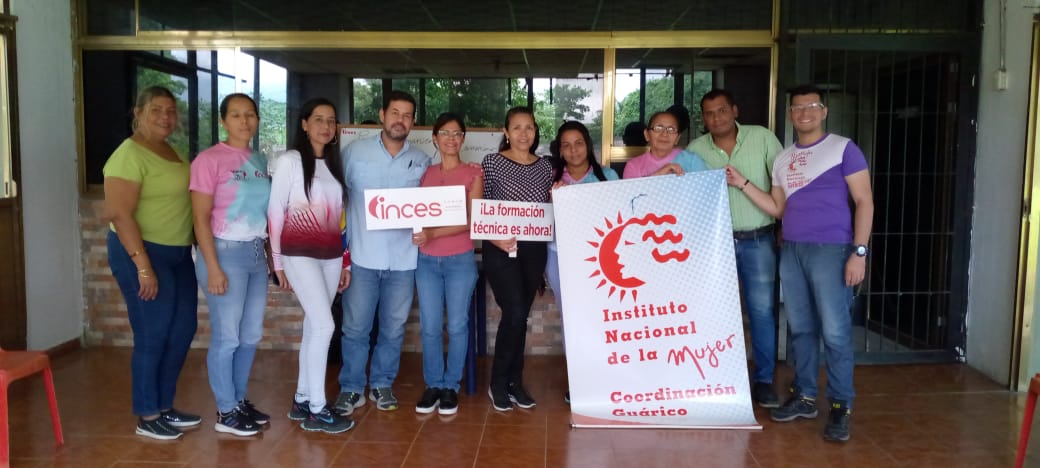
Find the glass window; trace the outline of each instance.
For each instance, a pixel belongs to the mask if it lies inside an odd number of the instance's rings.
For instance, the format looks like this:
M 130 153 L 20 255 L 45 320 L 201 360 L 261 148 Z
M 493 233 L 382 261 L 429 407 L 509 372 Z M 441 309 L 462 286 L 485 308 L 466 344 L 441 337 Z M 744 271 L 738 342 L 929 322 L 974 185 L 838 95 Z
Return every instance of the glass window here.
M 219 98 L 222 99 L 223 97 L 236 92 L 235 87 L 236 85 L 234 76 L 218 75 L 217 82 L 217 90 Z M 218 141 L 224 141 L 227 137 L 227 133 L 223 126 L 217 125 L 218 135 Z
M 615 85 L 615 98 L 616 104 L 614 130 L 615 145 L 624 145 L 622 138 L 627 125 L 631 123 L 645 123 L 653 113 L 666 110 L 675 103 L 675 92 L 674 80 L 669 69 L 618 69 L 616 74 L 617 78 Z M 645 91 L 641 102 L 641 89 Z M 641 87 L 641 83 L 644 78 L 646 83 Z M 642 146 L 637 143 L 633 146 Z
M 201 70 L 197 72 L 198 106 L 198 137 L 199 147 L 202 149 L 209 147 L 217 142 L 214 133 L 215 127 L 219 125 L 219 100 L 215 103 L 213 99 L 212 72 Z
M 259 142 L 257 148 L 263 153 L 273 157 L 285 150 L 287 145 L 287 69 L 263 60 L 259 60 L 260 92 L 257 102 L 260 110 L 260 126 L 258 132 Z
M 205 50 L 201 50 L 196 52 L 196 63 L 199 68 L 204 69 L 211 69 L 212 65 L 213 51 Z
M 169 140 L 178 152 L 192 159 L 199 151 L 227 138 L 219 119 L 219 104 L 225 96 L 239 91 L 255 98 L 261 114 L 261 126 L 253 146 L 269 154 L 283 151 L 286 145 L 287 97 L 288 70 L 278 65 L 243 53 L 236 55 L 234 49 L 196 50 L 181 58 L 194 56 L 199 60 L 186 64 L 171 59 L 180 52 L 164 51 L 153 52 L 130 51 L 83 51 L 83 81 L 85 153 L 85 181 L 89 186 L 103 183 L 102 167 L 111 153 L 131 132 L 133 102 L 139 89 L 153 85 L 166 86 L 178 98 L 179 126 Z M 256 92 L 254 70 L 260 70 L 259 94 Z M 209 65 L 231 73 L 223 73 L 195 65 Z
M 557 130 L 564 121 L 575 120 L 584 123 L 589 130 L 596 157 L 602 155 L 602 82 L 595 73 L 589 76 L 582 78 L 540 78 L 533 81 L 535 92 L 535 100 L 534 107 L 537 121 L 540 131 L 543 149 L 540 153 L 549 154 L 548 145 L 555 136 Z
M 139 91 L 151 86 L 161 86 L 170 90 L 177 99 L 178 121 L 177 127 L 167 140 L 177 153 L 183 156 L 195 156 L 190 153 L 189 124 L 189 80 L 185 77 L 175 75 L 143 66 L 138 66 L 135 76 L 136 80 L 135 96 Z
M 162 55 L 166 58 L 172 59 L 185 64 L 189 62 L 189 52 L 185 50 L 173 50 L 171 51 L 164 51 Z
M 375 79 L 355 78 L 353 81 L 353 114 L 351 122 L 355 124 L 379 124 L 379 119 L 378 112 L 382 106 L 382 79 Z
M 708 71 L 696 71 L 691 74 L 686 76 L 684 82 L 683 104 L 690 112 L 691 121 L 689 136 L 691 140 L 705 133 L 703 119 L 700 105 L 700 101 L 706 93 L 712 89 L 712 72 Z
M 502 119 L 509 107 L 508 91 L 511 87 L 515 89 L 517 80 L 460 78 L 455 79 L 440 78 L 426 80 L 426 123 L 431 126 L 438 115 L 444 112 L 453 112 L 462 116 L 468 128 L 501 128 Z M 523 98 L 526 102 L 526 93 Z
M 219 73 L 233 76 L 235 75 L 236 67 L 235 51 L 231 49 L 219 49 L 217 52 L 217 68 Z
M 656 112 L 664 111 L 677 104 L 686 108 L 689 116 L 689 130 L 680 137 L 679 144 L 684 145 L 705 132 L 700 107 L 700 99 L 713 88 L 724 88 L 733 94 L 740 108 L 740 123 L 767 126 L 769 119 L 769 48 L 658 48 L 653 49 L 619 49 L 616 54 L 614 144 L 617 149 L 611 153 L 612 158 L 622 160 L 640 153 L 645 143 L 641 126 Z
M 246 93 L 244 94 L 252 95 L 254 91 L 254 72 L 256 59 L 251 55 L 244 53 L 237 53 L 235 56 L 235 66 L 234 73 L 236 85 L 236 92 Z

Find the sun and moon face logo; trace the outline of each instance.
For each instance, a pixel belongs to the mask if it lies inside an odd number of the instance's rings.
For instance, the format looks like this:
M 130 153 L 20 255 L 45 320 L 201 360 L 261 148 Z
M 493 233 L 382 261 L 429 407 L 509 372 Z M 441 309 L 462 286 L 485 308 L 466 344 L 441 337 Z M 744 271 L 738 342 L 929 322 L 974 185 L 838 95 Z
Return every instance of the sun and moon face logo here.
M 664 251 L 658 246 L 679 244 L 683 239 L 683 234 L 667 229 L 661 234 L 656 233 L 653 226 L 676 226 L 677 220 L 674 215 L 668 214 L 659 216 L 653 213 L 648 214 L 641 218 L 634 217 L 624 220 L 619 211 L 615 223 L 608 219 L 604 219 L 605 224 L 603 228 L 593 228 L 600 239 L 596 241 L 587 241 L 589 245 L 597 249 L 597 254 L 584 260 L 598 264 L 598 268 L 588 278 L 602 277 L 595 289 L 599 289 L 609 284 L 608 297 L 612 297 L 615 292 L 619 292 L 619 302 L 624 300 L 630 291 L 633 303 L 637 299 L 639 287 L 647 282 L 633 274 L 627 277 L 624 272 L 625 264 L 621 263 L 620 247 L 636 245 L 636 243 L 624 238 L 625 230 L 631 226 L 640 226 L 647 227 L 637 238 L 643 242 L 650 241 L 657 245 L 651 250 L 650 255 L 656 263 L 665 263 L 670 261 L 685 262 L 691 253 L 688 249 Z

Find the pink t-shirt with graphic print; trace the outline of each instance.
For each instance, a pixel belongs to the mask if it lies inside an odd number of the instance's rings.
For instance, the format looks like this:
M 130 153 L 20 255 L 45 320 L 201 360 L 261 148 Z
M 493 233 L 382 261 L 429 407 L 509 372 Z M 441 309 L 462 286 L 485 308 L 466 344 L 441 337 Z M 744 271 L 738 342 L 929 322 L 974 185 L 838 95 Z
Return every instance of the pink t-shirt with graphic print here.
M 267 238 L 267 209 L 271 186 L 271 181 L 267 166 L 267 157 L 261 153 L 246 149 L 236 148 L 222 142 L 201 152 L 191 164 L 190 191 L 212 195 L 213 203 L 210 219 L 212 233 L 215 238 L 234 241 L 250 241 L 257 238 Z

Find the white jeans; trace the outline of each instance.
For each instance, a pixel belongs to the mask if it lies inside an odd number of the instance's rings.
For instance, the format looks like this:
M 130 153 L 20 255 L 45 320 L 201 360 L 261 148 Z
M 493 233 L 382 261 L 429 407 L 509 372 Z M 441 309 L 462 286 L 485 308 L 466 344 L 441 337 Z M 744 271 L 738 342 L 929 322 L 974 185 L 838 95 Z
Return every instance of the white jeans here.
M 307 397 L 312 412 L 319 412 L 326 406 L 325 381 L 328 351 L 335 326 L 333 321 L 331 307 L 338 286 L 342 268 L 342 260 L 338 258 L 326 260 L 304 257 L 284 256 L 283 261 L 285 274 L 304 312 L 303 330 L 299 358 L 299 373 L 296 393 Z

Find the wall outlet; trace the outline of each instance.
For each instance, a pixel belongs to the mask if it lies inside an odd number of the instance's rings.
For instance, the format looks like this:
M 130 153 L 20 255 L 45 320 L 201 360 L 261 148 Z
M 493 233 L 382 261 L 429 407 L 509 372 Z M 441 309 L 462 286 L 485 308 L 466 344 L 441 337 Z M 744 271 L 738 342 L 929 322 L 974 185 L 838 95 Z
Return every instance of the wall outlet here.
M 994 85 L 995 89 L 999 91 L 1008 89 L 1009 83 L 1009 79 L 1008 74 L 1006 70 L 997 70 L 994 74 Z

